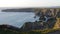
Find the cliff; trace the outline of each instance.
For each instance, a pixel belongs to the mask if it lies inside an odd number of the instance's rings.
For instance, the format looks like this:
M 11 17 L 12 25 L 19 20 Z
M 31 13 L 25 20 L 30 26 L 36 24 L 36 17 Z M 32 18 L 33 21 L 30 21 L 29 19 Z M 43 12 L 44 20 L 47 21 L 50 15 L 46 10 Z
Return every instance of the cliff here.
M 20 28 L 21 30 L 22 31 L 26 31 L 37 30 L 43 30 L 47 28 L 48 29 L 52 29 L 54 26 L 56 22 L 56 19 L 54 18 L 52 18 L 47 21 L 48 22 L 40 21 L 31 22 L 27 22 Z

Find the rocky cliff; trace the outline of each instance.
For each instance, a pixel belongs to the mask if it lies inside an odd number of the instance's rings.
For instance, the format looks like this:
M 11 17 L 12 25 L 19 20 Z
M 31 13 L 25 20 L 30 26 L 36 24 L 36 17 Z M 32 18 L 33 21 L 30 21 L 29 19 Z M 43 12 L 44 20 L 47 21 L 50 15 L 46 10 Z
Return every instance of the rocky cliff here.
M 52 29 L 54 26 L 56 22 L 56 19 L 52 18 L 48 20 L 48 22 L 39 21 L 31 22 L 26 22 L 21 28 L 20 27 L 21 31 L 25 31 L 36 30 L 43 30 L 47 28 L 48 29 Z

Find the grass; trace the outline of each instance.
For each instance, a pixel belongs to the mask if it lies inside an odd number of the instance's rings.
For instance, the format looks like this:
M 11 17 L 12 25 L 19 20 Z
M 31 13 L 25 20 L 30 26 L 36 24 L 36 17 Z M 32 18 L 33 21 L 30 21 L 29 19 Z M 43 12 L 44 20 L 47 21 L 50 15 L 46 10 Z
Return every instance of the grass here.
M 15 31 L 7 29 L 0 29 L 0 34 L 46 34 L 52 32 L 58 31 L 59 30 L 60 32 L 60 29 L 51 29 L 39 30 L 35 30 L 24 32 L 26 31 L 21 32 L 19 31 Z
M 0 29 L 0 34 L 20 34 L 16 31 L 14 31 L 7 29 Z

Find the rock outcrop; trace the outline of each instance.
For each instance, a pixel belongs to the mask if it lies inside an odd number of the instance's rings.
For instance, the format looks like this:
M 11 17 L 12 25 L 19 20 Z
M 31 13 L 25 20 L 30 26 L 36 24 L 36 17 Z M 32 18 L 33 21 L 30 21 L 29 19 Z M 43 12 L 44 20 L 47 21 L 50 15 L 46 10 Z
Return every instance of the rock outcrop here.
M 56 22 L 55 18 L 52 18 L 48 20 L 48 22 L 39 21 L 33 22 L 26 22 L 20 29 L 21 31 L 25 31 L 36 30 L 42 30 L 47 28 L 48 29 L 52 29 L 54 26 Z

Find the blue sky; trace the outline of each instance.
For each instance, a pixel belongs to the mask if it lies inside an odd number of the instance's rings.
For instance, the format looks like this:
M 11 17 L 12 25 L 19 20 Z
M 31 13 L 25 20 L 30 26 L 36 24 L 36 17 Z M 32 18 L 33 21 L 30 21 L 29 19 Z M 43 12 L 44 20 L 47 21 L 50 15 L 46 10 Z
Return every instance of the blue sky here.
M 60 0 L 0 0 L 0 7 L 40 7 L 43 6 L 41 7 L 46 6 L 60 6 Z

